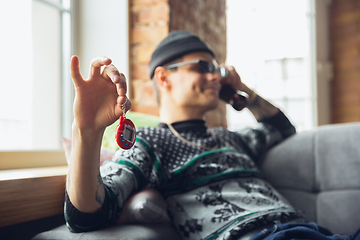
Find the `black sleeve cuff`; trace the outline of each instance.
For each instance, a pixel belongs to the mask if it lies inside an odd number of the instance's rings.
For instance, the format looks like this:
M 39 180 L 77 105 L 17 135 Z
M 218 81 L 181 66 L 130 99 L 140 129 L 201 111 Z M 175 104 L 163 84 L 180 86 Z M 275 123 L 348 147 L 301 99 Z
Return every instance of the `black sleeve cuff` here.
M 67 190 L 65 193 L 65 200 L 64 213 L 66 222 L 69 229 L 73 232 L 83 232 L 92 231 L 96 230 L 101 229 L 110 225 L 117 220 L 119 216 L 120 210 L 117 206 L 117 204 L 115 196 L 112 196 L 111 192 L 105 187 L 105 193 L 106 191 L 104 203 L 101 208 L 97 212 L 93 213 L 85 213 L 78 210 L 71 202 L 68 195 Z
M 271 125 L 280 131 L 280 132 L 284 138 L 286 138 L 296 133 L 296 129 L 282 111 L 278 110 L 280 111 L 275 115 L 271 117 L 262 119 L 258 122 L 260 122 Z

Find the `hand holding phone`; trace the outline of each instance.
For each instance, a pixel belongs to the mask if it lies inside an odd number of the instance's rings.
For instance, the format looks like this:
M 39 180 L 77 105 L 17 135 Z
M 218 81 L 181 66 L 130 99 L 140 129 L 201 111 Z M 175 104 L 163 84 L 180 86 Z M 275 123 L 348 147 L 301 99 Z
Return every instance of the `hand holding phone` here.
M 235 110 L 240 111 L 245 107 L 247 106 L 249 99 L 249 95 L 246 93 L 242 91 L 235 91 L 231 85 L 229 84 L 223 84 L 219 94 L 220 99 L 230 104 Z M 222 78 L 222 79 L 226 78 L 228 74 L 228 70 L 224 67 L 220 67 L 219 71 Z

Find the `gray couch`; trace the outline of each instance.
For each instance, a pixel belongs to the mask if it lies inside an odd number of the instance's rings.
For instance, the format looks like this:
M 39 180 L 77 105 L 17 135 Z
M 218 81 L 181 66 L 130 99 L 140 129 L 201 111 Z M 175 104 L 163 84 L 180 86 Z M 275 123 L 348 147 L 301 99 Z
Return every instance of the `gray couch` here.
M 337 124 L 319 127 L 315 130 L 294 135 L 269 151 L 261 160 L 259 164 L 269 181 L 296 207 L 303 211 L 308 221 L 312 221 L 330 229 L 335 233 L 346 233 L 350 234 L 360 227 L 360 123 L 351 123 L 349 124 Z M 32 240 L 49 239 L 137 239 L 169 239 L 176 240 L 181 238 L 172 226 L 164 224 L 145 224 L 143 225 L 126 225 L 120 226 L 116 225 L 104 230 L 94 232 L 75 234 L 70 233 L 64 225 L 47 232 L 36 235 Z

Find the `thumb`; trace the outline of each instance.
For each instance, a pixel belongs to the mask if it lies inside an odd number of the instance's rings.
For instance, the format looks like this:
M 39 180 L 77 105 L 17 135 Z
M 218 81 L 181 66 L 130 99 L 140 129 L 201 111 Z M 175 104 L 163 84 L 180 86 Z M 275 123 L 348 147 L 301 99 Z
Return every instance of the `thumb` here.
M 77 87 L 81 85 L 84 81 L 80 73 L 79 64 L 79 59 L 76 55 L 72 56 L 70 64 L 71 77 L 72 77 L 75 87 Z

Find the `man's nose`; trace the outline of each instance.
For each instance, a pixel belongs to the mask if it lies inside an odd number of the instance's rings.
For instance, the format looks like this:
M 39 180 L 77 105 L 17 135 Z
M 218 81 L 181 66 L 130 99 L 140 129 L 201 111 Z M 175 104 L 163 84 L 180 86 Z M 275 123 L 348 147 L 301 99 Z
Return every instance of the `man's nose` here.
M 213 72 L 209 73 L 206 74 L 207 80 L 213 82 L 220 82 L 221 78 L 222 78 L 219 72 L 214 70 Z

